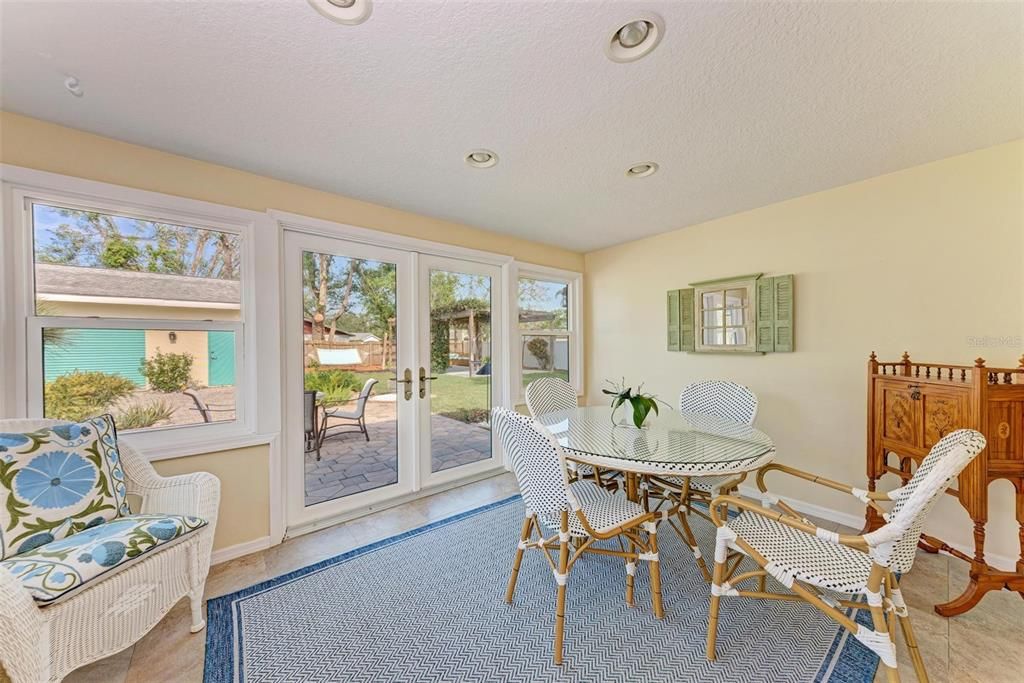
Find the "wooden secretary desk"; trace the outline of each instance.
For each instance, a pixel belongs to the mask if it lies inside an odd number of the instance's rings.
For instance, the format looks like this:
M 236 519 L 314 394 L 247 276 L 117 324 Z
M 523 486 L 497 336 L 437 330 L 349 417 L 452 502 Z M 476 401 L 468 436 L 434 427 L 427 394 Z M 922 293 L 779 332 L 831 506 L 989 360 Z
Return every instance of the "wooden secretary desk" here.
M 957 497 L 972 519 L 975 548 L 973 558 L 932 536 L 923 535 L 921 547 L 930 552 L 945 552 L 971 563 L 969 584 L 964 593 L 950 602 L 934 606 L 937 613 L 948 617 L 966 612 L 977 604 L 986 592 L 1006 588 L 1024 594 L 1024 355 L 1018 368 L 988 368 L 980 357 L 973 366 L 911 362 L 908 352 L 897 362 L 879 361 L 873 351 L 868 362 L 868 390 L 867 471 L 869 491 L 874 491 L 878 480 L 886 473 L 894 473 L 907 483 L 915 466 L 944 435 L 959 428 L 974 428 L 986 436 L 987 446 L 960 475 L 958 487 L 947 492 Z M 988 565 L 984 558 L 985 526 L 988 519 L 988 486 L 995 479 L 1008 479 L 1015 488 L 1015 513 L 1019 530 L 1020 554 L 1014 571 L 1002 571 Z M 868 507 L 866 529 L 875 529 L 883 523 L 881 516 Z

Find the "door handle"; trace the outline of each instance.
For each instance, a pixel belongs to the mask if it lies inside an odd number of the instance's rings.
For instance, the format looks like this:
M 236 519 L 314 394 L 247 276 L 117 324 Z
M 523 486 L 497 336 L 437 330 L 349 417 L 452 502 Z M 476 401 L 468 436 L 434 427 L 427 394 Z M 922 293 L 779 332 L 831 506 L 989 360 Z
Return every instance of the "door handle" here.
M 419 398 L 426 398 L 426 382 L 430 380 L 436 380 L 437 376 L 427 376 L 425 368 L 421 366 L 419 369 Z
M 404 397 L 406 401 L 411 400 L 412 396 L 412 384 L 413 382 L 411 369 L 404 369 L 403 379 L 396 380 L 397 382 L 405 385 L 404 392 Z

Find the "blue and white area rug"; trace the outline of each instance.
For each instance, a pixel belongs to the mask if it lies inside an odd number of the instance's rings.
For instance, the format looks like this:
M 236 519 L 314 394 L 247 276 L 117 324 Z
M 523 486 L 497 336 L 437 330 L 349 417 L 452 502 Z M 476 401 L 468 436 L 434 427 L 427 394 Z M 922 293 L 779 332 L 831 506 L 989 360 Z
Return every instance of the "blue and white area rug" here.
M 710 663 L 705 657 L 709 586 L 704 582 L 690 552 L 665 524 L 660 532 L 665 619 L 653 617 L 646 569 L 638 569 L 635 608 L 624 602 L 625 573 L 621 559 L 586 554 L 570 573 L 566 613 L 565 662 L 560 668 L 552 663 L 555 586 L 551 571 L 537 551 L 526 552 L 513 605 L 505 605 L 503 597 L 523 517 L 522 501 L 515 497 L 384 540 L 209 602 L 205 676 L 206 683 L 285 681 L 618 681 L 871 682 L 878 659 L 825 616 L 803 603 L 724 598 L 718 634 L 718 660 Z M 712 556 L 712 526 L 700 519 L 693 520 L 706 556 Z

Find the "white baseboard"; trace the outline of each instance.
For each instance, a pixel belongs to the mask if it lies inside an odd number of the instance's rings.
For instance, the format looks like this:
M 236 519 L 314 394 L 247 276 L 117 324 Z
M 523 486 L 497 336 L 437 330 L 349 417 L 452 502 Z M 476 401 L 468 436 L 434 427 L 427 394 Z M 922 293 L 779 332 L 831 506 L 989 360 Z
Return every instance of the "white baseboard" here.
M 270 535 L 242 543 L 226 547 L 213 551 L 210 564 L 214 565 L 218 564 L 270 548 L 273 544 Z
M 786 496 L 780 496 L 786 503 L 799 512 L 861 530 L 864 524 L 864 516 L 840 512 L 815 504 Z M 1012 571 L 1018 558 L 990 552 L 985 552 L 985 559 L 991 566 L 1009 571 Z M 753 486 L 740 486 L 739 491 L 742 496 L 758 501 L 761 497 L 761 492 Z M 974 554 L 974 547 L 949 542 L 948 545 L 970 556 Z

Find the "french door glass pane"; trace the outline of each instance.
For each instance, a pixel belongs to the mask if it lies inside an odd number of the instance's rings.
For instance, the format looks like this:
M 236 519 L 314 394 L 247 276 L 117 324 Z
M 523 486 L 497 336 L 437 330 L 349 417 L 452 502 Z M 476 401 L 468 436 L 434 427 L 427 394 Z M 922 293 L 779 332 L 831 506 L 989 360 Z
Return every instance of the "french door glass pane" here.
M 490 277 L 440 270 L 430 270 L 430 375 L 436 378 L 429 381 L 431 444 L 431 472 L 437 472 L 488 459 L 492 456 L 489 420 L 492 398 L 491 326 L 492 286 Z
M 305 506 L 309 506 L 398 483 L 398 437 L 396 375 L 397 266 L 392 263 L 305 251 L 302 256 L 303 358 L 303 403 L 305 443 Z

